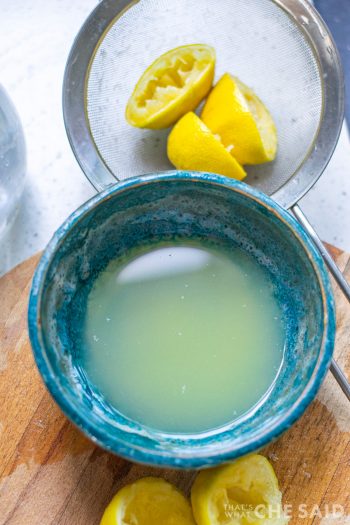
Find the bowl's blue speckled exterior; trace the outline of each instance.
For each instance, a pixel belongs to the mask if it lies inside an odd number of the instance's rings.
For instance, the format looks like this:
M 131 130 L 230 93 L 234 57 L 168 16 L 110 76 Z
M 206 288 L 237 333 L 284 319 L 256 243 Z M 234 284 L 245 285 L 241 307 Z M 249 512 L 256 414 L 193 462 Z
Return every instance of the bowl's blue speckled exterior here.
M 88 202 L 70 216 L 56 233 L 46 249 L 35 273 L 29 302 L 29 333 L 37 365 L 49 391 L 67 416 L 88 436 L 103 447 L 129 459 L 156 465 L 189 468 L 209 466 L 224 462 L 259 448 L 274 439 L 294 423 L 314 397 L 329 367 L 335 338 L 335 319 L 333 295 L 327 273 L 321 258 L 297 222 L 271 199 L 242 183 L 212 174 L 173 171 L 130 179 L 106 190 Z M 182 240 L 205 240 L 229 248 L 239 247 L 254 256 L 265 268 L 283 312 L 287 333 L 285 356 L 281 371 L 267 399 L 254 413 L 223 428 L 196 435 L 170 435 L 148 428 L 126 418 L 107 403 L 87 378 L 81 365 L 79 340 L 87 294 L 93 281 L 109 260 L 125 253 L 132 247 L 160 241 Z

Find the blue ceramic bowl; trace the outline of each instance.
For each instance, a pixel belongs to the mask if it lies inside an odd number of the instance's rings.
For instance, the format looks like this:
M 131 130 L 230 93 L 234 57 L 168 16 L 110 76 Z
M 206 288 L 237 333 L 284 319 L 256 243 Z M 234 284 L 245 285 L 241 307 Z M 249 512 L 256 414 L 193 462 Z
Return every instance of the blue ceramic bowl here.
M 35 273 L 29 302 L 29 332 L 36 362 L 47 388 L 66 415 L 91 439 L 106 449 L 129 459 L 154 465 L 190 468 L 214 465 L 237 457 L 262 447 L 291 426 L 313 399 L 329 367 L 334 343 L 335 327 L 334 304 L 330 283 L 322 259 L 296 221 L 271 199 L 242 183 L 212 174 L 180 172 L 168 172 L 130 179 L 109 188 L 85 204 L 68 218 L 56 233 L 46 249 Z M 194 435 L 171 435 L 156 431 L 127 418 L 105 402 L 95 386 L 90 382 L 81 365 L 79 339 L 83 321 L 87 294 L 95 278 L 111 259 L 118 257 L 137 245 L 175 239 L 208 240 L 229 247 L 241 247 L 265 267 L 284 315 L 287 337 L 284 361 L 278 377 L 267 399 L 256 412 L 221 429 Z

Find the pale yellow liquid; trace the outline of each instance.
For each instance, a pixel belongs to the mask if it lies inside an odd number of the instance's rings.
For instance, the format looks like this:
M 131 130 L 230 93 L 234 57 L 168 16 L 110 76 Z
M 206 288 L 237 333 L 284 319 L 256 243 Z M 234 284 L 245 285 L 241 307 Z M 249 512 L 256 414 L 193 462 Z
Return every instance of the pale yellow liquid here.
M 176 433 L 200 432 L 224 425 L 244 414 L 261 401 L 275 379 L 283 358 L 284 332 L 281 314 L 265 272 L 254 260 L 239 251 L 231 254 L 189 246 L 172 246 L 158 248 L 138 256 L 130 262 L 112 261 L 107 268 L 97 279 L 89 296 L 86 319 L 83 364 L 91 380 L 107 400 L 126 416 L 155 429 Z

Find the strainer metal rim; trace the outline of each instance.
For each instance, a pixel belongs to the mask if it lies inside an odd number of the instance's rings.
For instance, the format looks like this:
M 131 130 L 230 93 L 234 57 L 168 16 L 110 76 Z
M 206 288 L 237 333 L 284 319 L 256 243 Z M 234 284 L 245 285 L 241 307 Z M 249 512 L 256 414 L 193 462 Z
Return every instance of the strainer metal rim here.
M 344 77 L 338 51 L 326 24 L 316 10 L 305 0 L 270 0 L 285 11 L 297 24 L 310 44 L 320 69 L 323 92 L 323 108 L 318 131 L 303 162 L 296 172 L 278 190 L 269 196 L 285 208 L 290 208 L 314 185 L 325 169 L 337 144 L 344 116 L 345 97 L 344 92 Z M 67 134 L 73 152 L 82 170 L 93 186 L 99 191 L 118 181 L 103 160 L 91 134 L 86 105 L 86 88 L 91 62 L 104 35 L 114 21 L 139 0 L 102 0 L 91 13 L 81 28 L 72 46 L 67 62 L 64 75 L 62 96 L 64 121 Z

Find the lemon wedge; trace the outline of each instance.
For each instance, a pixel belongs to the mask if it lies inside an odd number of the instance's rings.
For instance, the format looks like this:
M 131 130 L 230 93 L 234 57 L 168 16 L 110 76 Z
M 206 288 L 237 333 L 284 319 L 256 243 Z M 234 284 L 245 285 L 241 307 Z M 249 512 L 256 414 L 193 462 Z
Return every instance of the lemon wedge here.
M 167 150 L 168 157 L 170 161 L 176 168 L 186 170 L 194 170 L 211 172 L 242 180 L 246 175 L 245 171 L 219 140 L 200 119 L 195 113 L 189 112 L 179 120 L 172 130 L 168 137 Z
M 213 79 L 215 66 L 215 51 L 212 47 L 202 44 L 194 44 L 178 47 L 164 54 L 154 61 L 150 67 L 145 71 L 139 80 L 128 102 L 126 109 L 126 119 L 131 125 L 142 128 L 162 129 L 175 123 L 182 115 L 194 109 L 207 94 L 211 87 Z
M 283 514 L 281 500 L 281 494 L 278 487 L 278 482 L 273 469 L 271 465 L 265 457 L 256 454 L 241 458 L 233 463 L 213 469 L 205 470 L 199 473 L 192 487 L 191 497 L 193 512 L 197 525 L 224 525 L 228 524 L 241 525 L 284 525 L 289 521 Z
M 256 96 L 254 92 L 239 80 L 226 73 L 218 82 L 209 95 L 200 117 L 213 133 L 219 135 L 223 144 L 241 164 L 257 164 L 271 161 L 275 158 L 277 149 L 277 134 L 274 122 L 270 114 L 260 99 Z
M 172 485 L 161 478 L 151 477 L 146 477 L 122 488 L 115 496 L 107 507 L 103 515 L 100 525 L 127 525 L 131 524 L 140 525 L 195 525 L 190 505 L 185 496 Z

